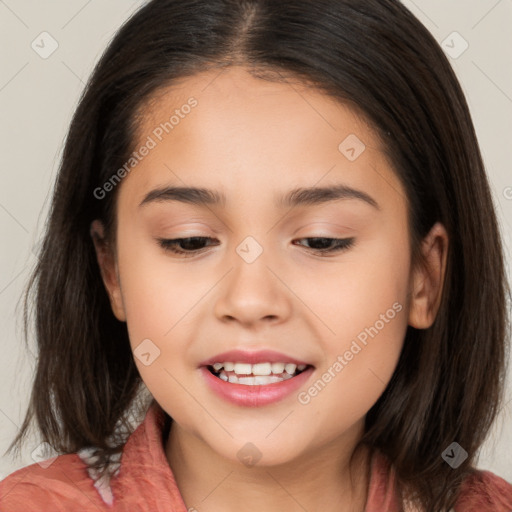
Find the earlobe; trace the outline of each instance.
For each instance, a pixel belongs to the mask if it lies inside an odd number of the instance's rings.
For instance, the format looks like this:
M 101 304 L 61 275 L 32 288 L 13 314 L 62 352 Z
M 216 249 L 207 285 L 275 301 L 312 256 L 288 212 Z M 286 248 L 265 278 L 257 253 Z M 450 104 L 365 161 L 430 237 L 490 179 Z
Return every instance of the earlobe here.
M 119 321 L 126 321 L 126 317 L 122 298 L 118 272 L 116 260 L 113 252 L 105 239 L 104 232 L 104 227 L 100 220 L 94 220 L 91 224 L 90 232 L 94 245 L 97 259 L 101 274 L 102 279 L 109 297 L 113 313 Z
M 417 265 L 413 272 L 411 283 L 409 317 L 408 324 L 418 329 L 426 329 L 432 325 L 436 317 L 440 304 L 442 296 L 444 279 L 446 268 L 449 238 L 444 226 L 438 222 L 433 227 L 422 243 L 422 251 L 426 265 Z

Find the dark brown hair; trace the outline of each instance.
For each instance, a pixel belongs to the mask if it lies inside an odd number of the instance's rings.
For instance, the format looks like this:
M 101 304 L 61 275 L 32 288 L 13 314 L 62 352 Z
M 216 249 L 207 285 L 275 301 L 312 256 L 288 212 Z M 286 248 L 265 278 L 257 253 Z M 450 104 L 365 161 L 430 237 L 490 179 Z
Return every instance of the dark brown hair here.
M 39 355 L 30 405 L 22 428 L 11 448 L 20 444 L 34 418 L 44 440 L 64 454 L 94 445 L 109 453 L 122 449 L 122 443 L 110 440 L 142 386 L 131 352 L 126 325 L 114 318 L 100 274 L 90 233 L 91 220 L 102 219 L 109 237 L 115 237 L 116 190 L 99 200 L 94 194 L 123 164 L 134 149 L 140 113 L 152 96 L 181 77 L 236 64 L 245 66 L 257 77 L 276 81 L 291 77 L 315 87 L 361 112 L 381 139 L 394 169 L 407 191 L 413 264 L 420 264 L 420 242 L 437 220 L 446 227 L 450 240 L 443 296 L 437 317 L 430 329 L 418 330 L 409 326 L 400 359 L 388 387 L 367 414 L 365 434 L 359 445 L 380 449 L 395 465 L 399 490 L 410 493 L 425 510 L 437 512 L 453 507 L 461 481 L 472 472 L 477 453 L 501 407 L 509 327 L 505 301 L 510 292 L 505 276 L 502 245 L 492 198 L 467 103 L 454 72 L 439 45 L 423 25 L 397 0 L 154 0 L 147 3 L 122 26 L 97 65 L 85 89 L 70 126 L 39 259 L 25 294 L 25 327 L 33 304 Z M 440 455 L 455 440 L 470 454 L 460 467 L 452 469 Z

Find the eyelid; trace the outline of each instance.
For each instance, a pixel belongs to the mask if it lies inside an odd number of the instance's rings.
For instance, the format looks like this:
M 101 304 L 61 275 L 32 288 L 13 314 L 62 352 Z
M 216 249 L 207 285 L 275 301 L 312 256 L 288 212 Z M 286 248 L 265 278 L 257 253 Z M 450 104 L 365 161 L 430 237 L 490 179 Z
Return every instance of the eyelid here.
M 329 229 L 343 230 L 344 232 L 353 233 L 356 231 L 354 228 L 338 223 L 334 222 L 320 221 L 316 221 L 318 222 L 313 222 L 303 225 L 295 230 L 292 234 L 292 236 L 295 236 L 297 232 L 303 229 L 309 230 L 310 229 L 322 229 L 320 228 L 315 228 L 315 226 L 320 225 L 327 225 Z M 324 235 L 327 237 L 335 237 L 339 235 L 329 234 L 331 235 Z

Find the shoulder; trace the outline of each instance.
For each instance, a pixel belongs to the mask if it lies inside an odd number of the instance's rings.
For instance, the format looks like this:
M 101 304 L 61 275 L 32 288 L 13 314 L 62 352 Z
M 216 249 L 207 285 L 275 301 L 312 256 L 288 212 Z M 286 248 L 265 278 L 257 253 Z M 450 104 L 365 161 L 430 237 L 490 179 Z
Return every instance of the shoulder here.
M 77 454 L 59 455 L 53 460 L 33 464 L 20 469 L 11 474 L 0 482 L 0 511 L 5 512 L 27 512 L 49 510 L 56 512 L 73 510 L 80 505 L 80 510 L 87 511 L 91 510 L 97 511 L 106 510 L 105 504 L 101 499 L 87 471 L 87 467 Z
M 473 468 L 470 473 L 463 481 L 459 488 L 455 506 L 449 512 L 512 512 L 512 484 L 491 472 Z M 388 458 L 377 449 L 374 454 L 368 500 L 367 512 L 395 511 L 399 509 L 399 499 L 395 485 L 396 481 L 395 469 Z M 418 510 L 407 502 L 403 504 L 406 511 Z
M 471 475 L 466 478 L 461 486 L 455 508 L 455 512 L 508 512 L 512 511 L 512 484 L 500 477 L 489 471 L 480 470 L 476 470 Z

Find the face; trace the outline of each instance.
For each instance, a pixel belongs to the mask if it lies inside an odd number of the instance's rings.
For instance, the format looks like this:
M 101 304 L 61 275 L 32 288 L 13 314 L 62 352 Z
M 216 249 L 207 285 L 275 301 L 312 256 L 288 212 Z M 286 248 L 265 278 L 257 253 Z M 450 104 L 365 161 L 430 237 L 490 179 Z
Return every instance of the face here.
M 138 160 L 119 184 L 116 256 L 111 260 L 98 253 L 115 315 L 126 322 L 137 367 L 150 392 L 175 421 L 176 427 L 222 458 L 236 462 L 255 448 L 261 464 L 283 464 L 337 443 L 344 444 L 361 436 L 365 415 L 385 389 L 395 369 L 408 323 L 423 328 L 433 320 L 420 286 L 423 277 L 411 272 L 406 193 L 383 153 L 375 133 L 353 110 L 314 90 L 297 84 L 275 83 L 254 78 L 243 69 L 234 67 L 221 72 L 202 73 L 184 80 L 159 94 L 148 108 L 135 145 Z M 222 199 L 175 191 L 171 187 L 206 188 Z M 225 364 L 217 376 L 211 372 L 213 363 L 246 363 L 233 367 Z M 294 189 L 318 189 L 290 195 Z M 262 374 L 250 383 L 246 374 Z M 239 354 L 221 355 L 236 349 Z

